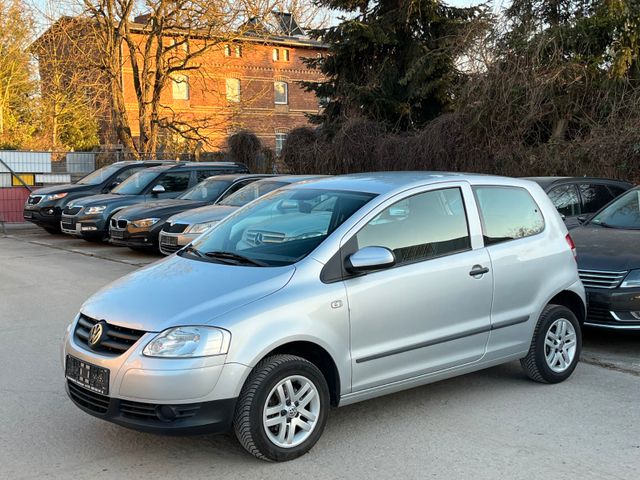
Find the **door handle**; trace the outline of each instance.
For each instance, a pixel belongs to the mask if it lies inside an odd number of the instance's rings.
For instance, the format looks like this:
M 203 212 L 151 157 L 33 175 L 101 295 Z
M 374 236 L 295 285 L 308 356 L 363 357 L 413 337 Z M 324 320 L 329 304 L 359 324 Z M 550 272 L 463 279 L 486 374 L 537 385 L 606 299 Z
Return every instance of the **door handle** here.
M 483 275 L 489 272 L 489 268 L 487 267 L 483 267 L 480 265 L 474 265 L 469 273 L 469 275 L 473 277 Z

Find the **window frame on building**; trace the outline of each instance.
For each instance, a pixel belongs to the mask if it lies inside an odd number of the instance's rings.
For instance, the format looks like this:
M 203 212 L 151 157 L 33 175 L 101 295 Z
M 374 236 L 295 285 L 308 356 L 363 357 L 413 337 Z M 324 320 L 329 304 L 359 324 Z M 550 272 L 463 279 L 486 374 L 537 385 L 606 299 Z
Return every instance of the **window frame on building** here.
M 188 75 L 181 73 L 174 73 L 172 76 L 172 96 L 173 100 L 181 100 L 183 101 L 190 100 L 190 80 Z M 181 95 L 180 92 L 185 92 Z
M 274 149 L 276 156 L 280 156 L 288 135 L 288 132 L 282 131 L 276 131 L 275 136 L 275 149 Z
M 283 80 L 274 80 L 274 104 L 277 105 L 287 105 L 289 104 L 288 100 L 288 82 L 287 82 Z M 276 85 L 280 84 L 284 85 L 284 101 L 278 101 L 278 93 Z
M 234 54 L 236 58 L 242 58 L 242 46 L 240 45 L 235 45 L 234 48 Z
M 279 49 L 277 48 L 273 48 L 272 51 L 272 59 L 275 63 L 276 62 L 280 60 Z
M 227 57 L 231 57 L 232 52 L 231 51 L 231 45 L 229 44 L 225 44 L 224 47 L 224 56 Z
M 234 103 L 241 103 L 241 79 L 234 77 L 230 77 L 225 79 L 225 88 L 226 98 L 227 102 Z M 230 88 L 232 82 L 236 87 L 236 91 L 235 96 L 230 95 L 231 89 Z

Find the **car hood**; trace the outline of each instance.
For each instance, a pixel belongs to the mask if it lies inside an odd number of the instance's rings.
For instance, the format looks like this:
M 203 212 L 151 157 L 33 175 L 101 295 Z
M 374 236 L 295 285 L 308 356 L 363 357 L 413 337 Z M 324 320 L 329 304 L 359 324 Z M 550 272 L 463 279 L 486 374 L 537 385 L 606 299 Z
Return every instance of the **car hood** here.
M 84 207 L 106 205 L 116 205 L 130 203 L 133 201 L 143 201 L 145 196 L 139 195 L 129 195 L 107 194 L 101 194 L 99 195 L 94 195 L 83 197 L 73 201 L 73 205 L 80 205 Z
M 168 221 L 171 223 L 195 224 L 221 220 L 235 211 L 240 207 L 220 205 L 210 205 L 194 209 L 172 216 Z
M 106 286 L 84 303 L 80 311 L 87 316 L 114 324 L 140 330 L 157 332 L 173 326 L 208 324 L 228 312 L 276 292 L 287 284 L 295 272 L 295 266 L 277 267 L 252 267 L 228 265 L 193 260 L 174 255 L 136 271 Z
M 121 211 L 119 216 L 131 220 L 138 220 L 144 218 L 154 217 L 165 218 L 171 215 L 201 206 L 206 202 L 192 200 L 170 199 L 148 202 L 143 203 L 133 206 Z
M 640 230 L 625 230 L 601 227 L 594 225 L 585 225 L 571 231 L 571 235 L 576 245 L 579 269 L 618 271 L 636 269 L 640 268 L 640 250 L 638 246 L 640 242 Z
M 41 195 L 62 193 L 66 192 L 70 193 L 91 190 L 95 188 L 99 188 L 99 186 L 93 185 L 67 184 L 58 185 L 40 188 L 32 191 L 31 195 Z

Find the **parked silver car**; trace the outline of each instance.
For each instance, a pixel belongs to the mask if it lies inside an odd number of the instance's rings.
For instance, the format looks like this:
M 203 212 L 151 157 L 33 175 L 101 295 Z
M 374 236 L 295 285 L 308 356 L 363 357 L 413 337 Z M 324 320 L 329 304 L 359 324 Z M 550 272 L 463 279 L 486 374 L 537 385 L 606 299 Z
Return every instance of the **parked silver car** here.
M 294 183 L 319 178 L 319 176 L 297 175 L 290 175 L 260 180 L 244 187 L 216 204 L 192 209 L 172 216 L 166 222 L 159 235 L 159 249 L 165 255 L 170 255 L 181 249 L 237 209 L 266 194 L 281 187 Z
M 121 425 L 150 432 L 219 432 L 233 428 L 243 448 L 259 458 L 275 461 L 290 460 L 307 452 L 321 437 L 330 406 L 342 406 L 519 359 L 526 373 L 537 382 L 557 383 L 571 376 L 581 352 L 581 326 L 585 318 L 585 294 L 577 272 L 574 246 L 560 217 L 544 191 L 533 182 L 498 177 L 414 172 L 367 174 L 333 177 L 281 188 L 236 211 L 178 253 L 116 281 L 88 299 L 66 332 L 63 355 L 67 391 L 72 401 L 85 412 Z

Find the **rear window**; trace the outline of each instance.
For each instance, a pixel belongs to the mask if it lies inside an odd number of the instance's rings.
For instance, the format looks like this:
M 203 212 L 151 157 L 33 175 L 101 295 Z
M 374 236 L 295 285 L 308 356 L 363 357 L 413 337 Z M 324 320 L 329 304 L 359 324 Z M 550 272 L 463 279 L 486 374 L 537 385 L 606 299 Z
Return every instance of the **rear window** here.
M 526 189 L 518 187 L 488 186 L 479 186 L 473 188 L 478 205 L 482 222 L 484 242 L 486 246 L 539 234 L 544 230 L 544 219 L 538 205 Z

